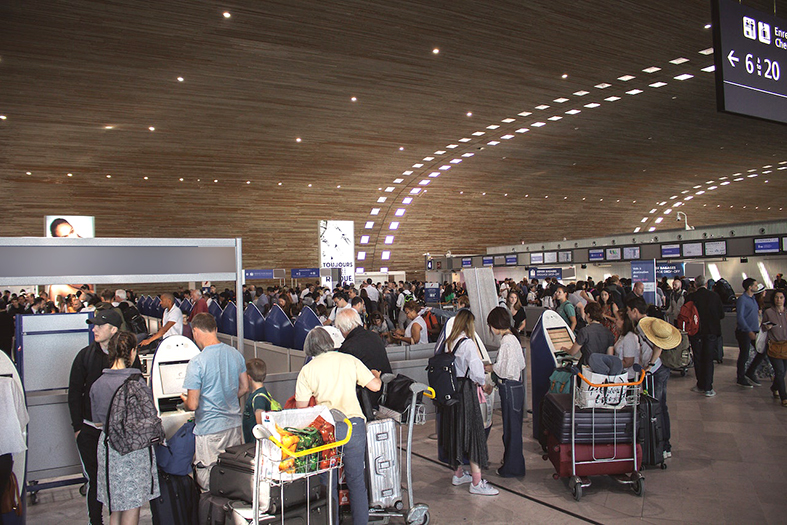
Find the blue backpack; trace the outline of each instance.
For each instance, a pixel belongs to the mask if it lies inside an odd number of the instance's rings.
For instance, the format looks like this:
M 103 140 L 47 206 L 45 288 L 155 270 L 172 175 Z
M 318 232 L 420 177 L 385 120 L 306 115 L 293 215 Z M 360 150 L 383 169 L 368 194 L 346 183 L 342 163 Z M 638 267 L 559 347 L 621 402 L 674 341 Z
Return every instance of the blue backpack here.
M 160 469 L 167 473 L 172 475 L 185 476 L 191 474 L 193 469 L 192 465 L 195 451 L 194 421 L 188 421 L 182 425 L 172 437 L 168 440 L 166 445 L 158 445 L 156 450 L 157 462 Z

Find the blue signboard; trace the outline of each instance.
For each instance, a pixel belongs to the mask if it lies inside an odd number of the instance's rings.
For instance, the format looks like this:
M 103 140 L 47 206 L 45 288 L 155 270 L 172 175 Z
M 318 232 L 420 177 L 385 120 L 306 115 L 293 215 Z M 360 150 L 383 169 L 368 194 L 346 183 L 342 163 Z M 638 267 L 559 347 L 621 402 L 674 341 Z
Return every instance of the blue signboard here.
M 644 282 L 644 298 L 648 304 L 655 304 L 656 296 L 656 264 L 655 260 L 640 260 L 631 262 L 631 267 L 632 283 Z
M 603 261 L 604 259 L 604 249 L 589 249 L 588 252 L 588 260 L 591 261 Z
M 306 278 L 316 278 L 320 276 L 319 268 L 305 268 L 301 269 L 291 269 L 291 276 L 293 279 Z
M 257 279 L 274 279 L 274 269 L 248 269 L 244 271 L 246 280 Z
M 427 283 L 424 291 L 425 293 L 425 302 L 430 303 L 438 303 L 440 298 L 440 291 L 439 284 L 435 283 Z
M 681 248 L 680 244 L 666 244 L 661 246 L 661 258 L 672 258 L 681 257 Z
M 529 279 L 543 279 L 556 277 L 561 281 L 563 268 L 529 268 Z
M 472 267 L 472 258 L 468 257 L 464 258 L 462 258 L 461 262 L 462 268 L 468 268 Z
M 488 256 L 484 256 L 482 260 L 483 267 L 484 266 L 493 266 L 494 264 L 494 257 L 492 256 L 486 257 Z
M 779 237 L 775 237 L 773 238 L 760 238 L 754 240 L 754 253 L 758 254 L 779 253 L 780 247 Z
M 673 278 L 676 276 L 681 276 L 685 275 L 685 264 L 681 262 L 682 263 L 675 263 L 659 262 L 656 266 L 656 275 L 657 279 L 661 279 L 663 277 Z
M 516 254 L 512 255 L 506 255 L 505 257 L 505 261 L 506 265 L 517 265 L 518 263 L 518 258 Z

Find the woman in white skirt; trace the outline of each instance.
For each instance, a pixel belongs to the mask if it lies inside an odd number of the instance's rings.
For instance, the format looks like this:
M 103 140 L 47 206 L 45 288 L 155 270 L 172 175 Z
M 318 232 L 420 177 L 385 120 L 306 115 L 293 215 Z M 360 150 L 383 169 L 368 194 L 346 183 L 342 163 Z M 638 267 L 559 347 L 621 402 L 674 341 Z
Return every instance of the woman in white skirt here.
M 110 508 L 110 525 L 134 525 L 139 523 L 140 508 L 143 504 L 160 496 L 156 463 L 155 452 L 151 446 L 122 455 L 111 446 L 105 447 L 104 442 L 105 432 L 101 432 L 97 456 L 98 470 L 97 482 L 98 500 Z M 136 337 L 128 332 L 117 332 L 110 341 L 108 349 L 111 368 L 105 369 L 102 374 L 91 387 L 90 396 L 94 422 L 105 424 L 110 404 L 115 393 L 129 376 L 142 373 L 137 369 L 130 367 L 136 356 Z

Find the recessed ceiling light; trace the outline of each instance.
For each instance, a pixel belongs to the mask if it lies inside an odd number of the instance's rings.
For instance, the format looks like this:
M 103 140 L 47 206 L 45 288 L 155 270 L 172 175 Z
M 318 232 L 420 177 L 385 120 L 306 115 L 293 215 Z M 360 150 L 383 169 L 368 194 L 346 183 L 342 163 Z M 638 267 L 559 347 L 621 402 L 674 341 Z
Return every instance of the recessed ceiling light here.
M 223 17 L 227 19 L 229 19 L 231 17 L 231 13 L 230 13 L 226 11 L 223 13 Z
M 380 210 L 380 208 L 372 208 L 371 212 L 370 210 L 370 215 L 371 215 L 375 216 L 379 214 Z
M 447 170 L 451 169 L 451 166 L 449 165 L 444 165 L 439 167 L 440 170 Z
M 461 191 L 459 192 L 461 196 L 464 192 L 462 191 Z
M 586 104 L 584 107 L 591 109 L 601 106 L 600 105 L 599 103 L 588 103 L 590 104 Z
M 687 58 L 681 57 L 668 61 L 671 63 L 675 65 L 679 65 L 689 61 Z
M 596 85 L 593 87 L 600 89 L 605 89 L 612 86 L 608 83 L 601 83 Z
M 650 84 L 649 87 L 655 88 L 659 88 L 667 85 L 667 83 L 663 82 L 657 82 Z
M 106 177 L 107 178 L 109 179 L 113 177 L 109 174 L 107 174 Z
M 547 109 L 551 106 L 547 105 L 542 105 L 544 104 L 535 107 L 537 108 L 534 109 L 543 110 Z
M 711 23 L 707 24 L 703 27 L 706 29 L 709 29 L 713 26 L 710 24 Z
M 282 186 L 283 183 L 282 182 L 278 182 L 278 186 Z
M 485 196 L 486 194 L 486 192 L 484 192 L 483 191 L 482 196 Z
M 385 203 L 387 199 L 387 197 L 380 197 L 377 199 L 377 203 Z
M 498 145 L 501 142 L 497 141 L 491 141 L 487 143 L 487 145 L 492 146 Z
M 402 175 L 408 176 L 412 174 L 414 172 L 411 170 L 407 170 L 402 173 Z
M 183 82 L 184 80 L 184 78 L 182 77 L 177 77 L 177 81 L 179 82 Z
M 461 138 L 463 139 L 459 139 L 459 142 L 465 143 L 470 141 L 473 139 L 467 138 Z
M 701 69 L 701 71 L 708 73 L 715 72 L 715 65 L 711 65 Z
M 508 118 L 504 119 L 500 122 L 507 123 L 511 123 L 515 121 L 517 119 L 511 118 Z
M 149 178 L 150 177 L 146 176 L 142 178 L 145 180 L 148 180 Z
M 389 187 L 391 186 L 387 187 L 386 186 L 385 192 L 389 192 L 389 193 L 394 191 L 395 189 L 395 187 Z
M 411 166 L 414 168 L 422 168 L 423 166 L 423 164 L 421 163 L 416 163 Z
M 394 179 L 393 183 L 396 184 L 402 183 L 405 180 L 401 178 L 396 178 L 398 179 Z
M 106 125 L 105 127 L 104 125 L 104 129 L 110 130 L 114 128 L 114 126 L 110 125 Z
M 525 133 L 529 131 L 529 129 L 527 128 L 520 128 L 516 130 L 515 129 L 515 133 Z
M 402 203 L 406 205 L 411 203 L 413 199 L 410 197 L 404 197 Z
M 432 50 L 433 54 L 439 54 L 440 50 L 437 48 L 435 48 Z
M 644 223 L 648 221 L 648 219 L 649 218 L 645 217 L 641 220 L 641 223 Z
M 653 226 L 649 228 L 648 231 L 651 232 L 655 231 L 656 230 L 655 226 Z
M 579 97 L 589 94 L 589 92 L 587 91 L 582 90 L 572 93 L 576 96 L 581 96 Z
M 368 229 L 372 229 L 374 226 L 374 221 L 367 221 L 365 224 L 365 228 Z
M 643 91 L 639 89 L 632 89 L 634 90 L 627 91 L 626 94 L 632 95 L 636 95 L 642 93 Z
M 73 176 L 72 173 L 67 173 L 68 178 L 69 177 L 72 177 Z
M 155 127 L 151 126 L 147 129 L 152 132 L 155 131 Z
M 609 102 L 613 102 L 622 99 L 619 97 L 615 96 L 611 96 L 604 99 L 604 100 Z
M 404 215 L 406 211 L 404 208 L 400 208 L 396 210 L 395 215 L 395 216 L 400 217 Z
M 353 96 L 352 98 L 351 96 L 351 101 L 354 102 L 358 101 L 357 100 L 357 98 Z
M 214 179 L 213 183 L 214 181 L 214 183 L 218 183 L 218 179 Z
M 541 127 L 547 124 L 544 122 L 536 122 L 531 125 L 534 127 Z
M 675 77 L 674 78 L 681 81 L 687 80 L 694 77 L 690 74 L 682 74 Z
M 7 118 L 8 117 L 4 115 L 0 115 L 0 120 L 6 120 Z
M 562 77 L 562 79 L 567 79 L 568 77 L 568 75 L 567 74 L 563 74 Z
M 474 156 L 474 153 L 468 152 L 463 154 L 462 153 L 462 157 L 468 158 Z
M 365 260 L 366 256 L 366 252 L 364 251 L 359 251 L 357 257 L 358 260 Z
M 634 229 L 633 233 L 637 233 L 639 232 L 641 228 L 639 227 L 638 227 Z
M 520 116 L 525 117 L 530 115 L 533 113 L 526 111 L 524 111 L 517 114 Z
M 369 240 L 370 237 L 367 235 L 363 235 L 362 237 L 361 235 L 360 242 L 362 244 L 368 244 Z
M 392 221 L 389 226 L 389 230 L 396 230 L 399 226 L 399 222 L 396 221 Z
M 312 187 L 312 186 L 311 182 L 309 185 L 308 183 L 308 187 Z
M 634 76 L 632 75 L 625 75 L 617 78 L 621 81 L 627 82 L 637 77 Z
M 427 176 L 434 178 L 439 176 L 440 174 L 439 170 L 434 172 L 432 172 Z
M 472 134 L 474 136 L 481 136 L 485 134 L 485 132 L 481 131 L 477 131 Z
M 487 129 L 494 130 L 499 128 L 501 126 L 497 125 L 490 125 L 485 128 Z
M 303 140 L 299 137 L 298 137 L 295 139 L 297 143 L 299 143 Z
M 506 193 L 505 192 L 504 197 L 507 197 L 508 195 L 508 193 Z
M 467 117 L 472 117 L 473 114 L 471 114 L 473 113 L 468 111 L 466 114 Z
M 427 156 L 422 159 L 423 161 L 427 161 L 428 162 L 434 160 L 434 157 L 430 156 Z
M 387 251 L 382 251 L 381 256 L 381 260 L 389 260 L 390 258 L 390 251 L 386 250 Z
M 411 188 L 410 194 L 416 195 L 416 194 L 420 193 L 421 189 L 422 188 L 413 188 L 412 190 Z
M 453 159 L 449 162 L 452 164 L 457 164 L 462 162 L 462 159 L 456 158 L 458 159 Z
M 400 145 L 399 150 L 400 151 L 404 151 L 404 147 L 401 147 Z
M 699 54 L 706 55 L 706 56 L 709 55 L 713 54 L 714 49 L 712 48 L 714 47 L 710 47 L 699 51 Z
M 419 185 L 425 186 L 429 184 L 431 181 L 427 179 L 424 179 L 419 182 Z
M 185 180 L 183 178 L 179 178 L 179 181 L 182 182 Z
M 573 115 L 577 114 L 581 112 L 581 110 L 573 109 L 571 110 L 566 111 L 566 114 Z
M 558 116 L 551 116 L 553 117 L 549 117 L 548 120 L 553 121 L 558 121 L 562 119 L 564 117 Z
M 663 221 L 663 217 L 658 217 L 655 221 L 656 224 L 659 224 Z
M 504 140 L 508 140 L 515 137 L 514 136 L 514 135 L 509 134 L 501 136 L 503 137 L 500 138 Z
M 564 103 L 570 100 L 568 98 L 560 97 L 562 98 L 554 99 L 555 104 L 556 103 Z

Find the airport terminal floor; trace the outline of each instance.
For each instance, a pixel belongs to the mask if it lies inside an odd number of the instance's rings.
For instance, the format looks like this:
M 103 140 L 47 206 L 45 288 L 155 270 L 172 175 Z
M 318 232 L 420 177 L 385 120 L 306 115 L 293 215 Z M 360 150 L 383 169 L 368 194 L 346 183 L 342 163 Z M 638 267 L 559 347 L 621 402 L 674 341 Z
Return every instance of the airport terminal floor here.
M 692 370 L 684 378 L 674 372 L 668 383 L 668 403 L 671 415 L 673 455 L 666 470 L 646 469 L 644 497 L 637 497 L 630 488 L 608 477 L 594 477 L 579 503 L 574 500 L 565 480 L 554 480 L 552 464 L 542 459 L 540 446 L 532 437 L 532 417 L 529 413 L 523 429 L 527 475 L 522 479 L 501 478 L 494 474 L 503 453 L 500 413 L 496 413 L 489 441 L 490 469 L 484 473 L 490 482 L 501 489 L 500 495 L 492 497 L 469 495 L 467 486 L 455 487 L 450 484 L 450 470 L 436 461 L 435 427 L 433 420 L 415 429 L 413 467 L 415 500 L 428 503 L 433 524 L 475 523 L 489 525 L 519 523 L 676 523 L 779 524 L 787 521 L 787 499 L 783 496 L 787 481 L 787 410 L 771 397 L 766 382 L 761 388 L 743 389 L 735 385 L 735 364 L 738 348 L 726 346 L 724 363 L 716 366 L 714 388 L 719 395 L 710 399 L 690 391 L 695 382 Z M 41 492 L 38 505 L 28 506 L 28 524 L 82 525 L 87 521 L 84 500 L 75 486 Z M 145 506 L 139 523 L 151 524 L 151 514 Z

